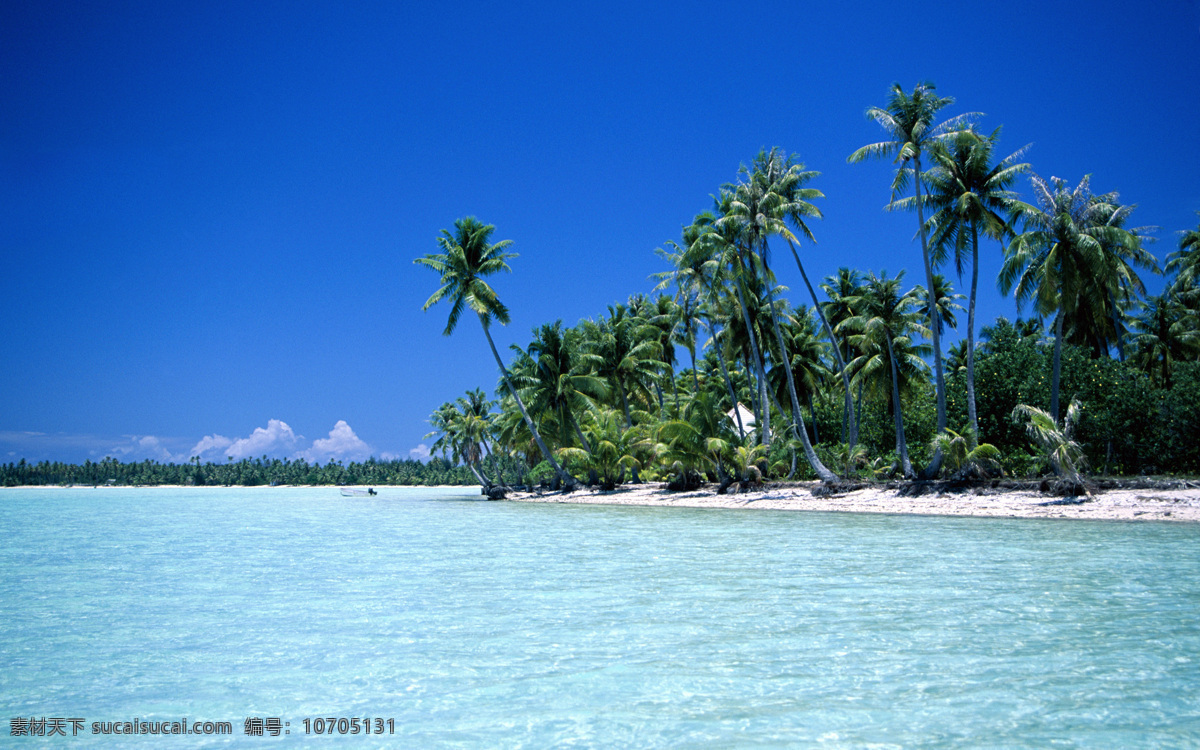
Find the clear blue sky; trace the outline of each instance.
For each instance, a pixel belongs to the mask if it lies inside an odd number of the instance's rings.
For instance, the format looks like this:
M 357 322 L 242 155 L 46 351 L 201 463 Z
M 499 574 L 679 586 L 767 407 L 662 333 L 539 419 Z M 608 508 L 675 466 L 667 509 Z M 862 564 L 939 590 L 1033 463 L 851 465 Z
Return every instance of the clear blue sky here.
M 949 112 L 983 111 L 985 130 L 1003 125 L 1003 154 L 1033 142 L 1027 157 L 1038 174 L 1076 181 L 1091 172 L 1093 188 L 1139 205 L 1133 223 L 1162 226 L 1155 252 L 1162 259 L 1200 211 L 1200 2 L 1167 0 L 1134 6 L 1118 2 L 896 3 L 458 3 L 441 10 L 413 3 L 249 3 L 68 2 L 16 0 L 0 8 L 0 227 L 5 335 L 0 364 L 0 460 L 186 459 L 198 446 L 214 461 L 231 454 L 358 458 L 366 454 L 407 457 L 422 441 L 430 411 L 474 386 L 495 389 L 497 370 L 473 319 L 444 339 L 445 309 L 419 310 L 438 279 L 411 259 L 436 250 L 435 236 L 460 216 L 477 215 L 514 243 L 513 273 L 494 284 L 514 316 L 510 327 L 496 330 L 497 345 L 526 344 L 533 326 L 560 318 L 570 325 L 652 286 L 646 276 L 665 269 L 652 250 L 672 238 L 761 147 L 781 146 L 818 171 L 825 219 L 812 226 L 820 244 L 803 246 L 811 276 L 824 277 L 842 266 L 921 275 L 912 215 L 885 213 L 892 164 L 847 165 L 847 154 L 885 134 L 862 113 L 885 102 L 889 85 L 929 80 L 957 101 Z M 980 322 L 1017 312 L 994 288 L 1000 250 L 988 245 L 982 267 Z M 799 290 L 798 273 L 780 258 L 781 282 Z

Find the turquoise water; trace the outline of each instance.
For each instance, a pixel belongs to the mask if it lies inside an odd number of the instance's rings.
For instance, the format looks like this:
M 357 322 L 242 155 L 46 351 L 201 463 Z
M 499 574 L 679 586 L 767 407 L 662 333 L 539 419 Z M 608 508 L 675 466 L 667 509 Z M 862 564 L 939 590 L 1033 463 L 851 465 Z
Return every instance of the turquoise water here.
M 338 747 L 963 747 L 1186 747 L 1200 744 L 1200 526 L 487 503 L 464 491 L 383 489 L 377 498 L 343 498 L 336 489 L 0 490 L 0 746 L 277 747 L 303 741 L 305 717 L 392 718 L 395 734 L 306 738 Z M 90 735 L 92 722 L 132 721 L 230 721 L 232 736 L 119 738 Z M 78 738 L 10 737 L 11 717 L 75 717 L 87 720 Z M 292 734 L 276 739 L 243 735 L 246 717 L 281 718 Z

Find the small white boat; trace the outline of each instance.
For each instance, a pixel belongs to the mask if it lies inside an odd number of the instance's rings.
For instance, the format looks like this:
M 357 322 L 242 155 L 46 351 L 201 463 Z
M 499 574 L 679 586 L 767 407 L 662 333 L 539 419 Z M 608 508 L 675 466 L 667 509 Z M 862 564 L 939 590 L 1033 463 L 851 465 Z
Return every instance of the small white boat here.
M 366 490 L 354 488 L 344 487 L 340 489 L 342 496 L 351 497 L 358 497 L 375 496 L 378 494 L 372 487 Z

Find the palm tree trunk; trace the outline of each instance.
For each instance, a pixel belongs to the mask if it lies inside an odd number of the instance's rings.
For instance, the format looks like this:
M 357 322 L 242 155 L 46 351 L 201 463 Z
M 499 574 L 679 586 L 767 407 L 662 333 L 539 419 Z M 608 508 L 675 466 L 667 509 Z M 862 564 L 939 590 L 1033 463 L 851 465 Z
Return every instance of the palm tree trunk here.
M 807 431 L 800 409 L 790 368 L 785 366 L 789 388 L 794 410 L 793 431 L 800 438 L 806 459 L 822 482 L 830 483 L 838 481 L 838 476 L 827 468 L 816 453 L 810 440 Z M 782 336 L 773 312 L 773 305 L 770 301 L 770 292 L 768 304 L 772 304 L 772 319 L 783 357 L 787 356 L 786 350 L 783 346 Z M 782 415 L 783 408 L 777 405 Z
M 970 440 L 972 450 L 978 446 L 980 439 L 975 396 L 974 343 L 975 320 L 979 264 L 978 245 L 978 228 L 972 223 L 972 275 L 968 314 L 967 383 L 967 397 L 968 415 L 973 436 Z
M 618 376 L 616 380 L 618 388 L 622 401 L 624 413 L 627 423 L 627 429 L 631 429 L 632 427 L 631 411 L 629 405 L 627 395 L 620 377 Z
M 936 378 L 937 412 L 937 423 L 939 432 L 946 430 L 946 408 L 945 387 L 936 302 L 934 298 L 934 284 L 932 260 L 929 252 L 926 227 L 923 216 L 923 200 L 921 188 L 921 162 L 919 152 L 914 158 L 915 171 L 914 176 L 923 259 L 929 297 L 929 323 L 933 348 Z
M 735 278 L 734 284 L 744 321 L 747 327 L 747 334 L 755 366 L 758 373 L 758 387 L 762 411 L 757 420 L 762 444 L 769 447 L 770 441 L 769 409 L 767 406 L 765 368 L 758 347 L 752 324 L 744 298 L 740 282 Z
M 740 411 L 738 408 L 738 402 L 726 364 L 722 351 L 717 351 L 717 358 L 722 374 L 726 386 L 730 397 L 735 419 L 738 429 L 740 439 L 745 440 L 745 429 L 740 416 Z M 717 334 L 715 325 L 710 318 L 708 321 L 711 337 L 714 344 L 720 349 L 720 345 L 717 339 Z
M 937 403 L 937 425 L 939 434 L 946 430 L 946 403 L 945 386 L 936 301 L 934 297 L 934 282 L 932 260 L 929 251 L 926 228 L 923 216 L 923 200 L 921 188 L 921 165 L 919 151 L 914 158 L 914 177 L 918 217 L 922 249 L 923 263 L 927 280 L 929 320 L 935 367 L 935 388 Z M 940 470 L 944 456 L 939 446 L 935 451 L 930 463 L 923 471 L 923 478 L 935 478 Z
M 790 363 L 790 359 L 778 320 L 775 308 L 774 294 L 769 281 L 765 281 L 764 285 L 767 287 L 768 311 L 776 341 L 780 354 L 780 365 L 784 371 L 791 401 L 793 418 L 792 427 L 794 434 L 799 424 L 800 429 L 804 429 L 804 424 Z M 765 247 L 761 257 L 766 258 Z M 766 264 L 764 259 L 764 270 L 767 275 Z M 780 409 L 782 415 L 784 410 Z
M 842 357 L 840 349 L 827 318 L 818 301 L 817 297 L 805 271 L 794 244 L 789 239 L 788 243 L 807 289 L 822 323 L 823 328 L 831 343 L 842 378 L 845 391 L 844 423 L 844 437 L 847 431 L 845 425 L 849 420 L 848 432 L 849 436 L 847 441 L 852 450 L 857 441 L 858 431 L 858 424 L 851 414 L 851 387 L 845 361 Z
M 1053 358 L 1050 412 L 1053 420 L 1058 426 L 1059 408 L 1059 394 L 1061 367 L 1061 353 L 1063 330 L 1063 313 L 1061 308 L 1056 316 L 1055 327 L 1055 340 Z
M 893 404 L 897 449 L 899 453 L 903 472 L 905 477 L 911 479 L 914 475 L 908 454 L 902 416 L 897 367 L 895 361 L 891 336 L 889 332 L 886 336 L 890 364 Z
M 699 393 L 700 387 L 699 387 L 697 370 L 696 355 L 696 348 L 694 339 L 693 337 L 689 351 L 691 357 L 694 386 L 694 395 Z
M 580 440 L 581 444 L 588 453 L 592 453 L 592 448 L 583 433 L 577 421 L 574 417 L 572 413 L 568 412 L 568 416 L 577 436 Z
M 1115 342 L 1118 352 L 1119 361 L 1124 362 L 1125 358 L 1124 344 L 1119 323 L 1119 313 L 1116 302 L 1115 296 L 1109 293 L 1109 301 L 1112 312 L 1112 320 L 1114 327 L 1114 334 Z
M 757 422 L 761 422 L 761 416 L 762 406 L 759 400 L 759 395 L 756 380 L 752 373 L 752 369 L 749 359 L 749 354 L 743 350 L 743 358 L 740 363 L 748 380 L 748 393 L 751 401 L 750 408 Z
M 514 399 L 544 458 L 548 461 L 563 484 L 570 485 L 574 484 L 573 480 L 558 463 L 542 439 L 517 392 L 499 355 L 492 338 L 485 318 L 481 314 L 480 319 L 483 330 L 506 385 Z
M 858 386 L 856 409 L 856 417 L 860 425 L 861 423 L 861 411 L 863 391 L 863 381 L 860 379 Z
M 813 427 L 813 443 L 820 443 L 819 434 L 813 401 L 813 396 L 811 390 L 806 394 L 807 396 L 808 406 Z

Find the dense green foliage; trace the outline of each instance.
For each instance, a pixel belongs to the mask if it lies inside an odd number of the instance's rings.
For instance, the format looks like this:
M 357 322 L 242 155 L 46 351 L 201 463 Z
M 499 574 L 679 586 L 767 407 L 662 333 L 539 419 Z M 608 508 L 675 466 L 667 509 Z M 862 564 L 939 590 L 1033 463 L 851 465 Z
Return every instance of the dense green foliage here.
M 284 460 L 263 458 L 222 464 L 206 463 L 165 464 L 153 461 L 123 463 L 111 458 L 79 465 L 45 461 L 36 463 L 19 462 L 0 465 L 0 486 L 106 485 L 137 486 L 174 485 L 193 486 L 336 485 L 474 485 L 479 483 L 465 467 L 454 465 L 442 458 L 434 458 L 425 463 L 414 460 L 379 461 L 373 458 L 363 462 L 310 464 L 303 460 Z M 515 476 L 519 469 L 512 461 L 504 469 Z M 491 471 L 498 468 L 495 461 L 485 463 Z

